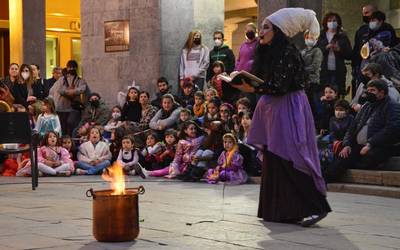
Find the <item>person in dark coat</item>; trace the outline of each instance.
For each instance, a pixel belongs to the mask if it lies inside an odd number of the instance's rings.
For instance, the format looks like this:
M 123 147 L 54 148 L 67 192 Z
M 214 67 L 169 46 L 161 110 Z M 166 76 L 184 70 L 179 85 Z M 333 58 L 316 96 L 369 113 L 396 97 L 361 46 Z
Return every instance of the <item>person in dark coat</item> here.
M 55 82 L 63 75 L 62 72 L 62 68 L 60 67 L 54 67 L 52 71 L 52 77 L 48 79 L 45 80 L 47 85 L 49 89 L 51 89 Z
M 160 77 L 157 81 L 157 86 L 159 91 L 160 92 L 156 93 L 156 98 L 151 101 L 151 105 L 157 107 L 158 109 L 162 108 L 162 102 L 161 104 L 162 98 L 165 94 L 172 94 L 170 88 L 170 86 L 166 78 L 164 77 Z M 175 101 L 179 102 L 179 98 L 177 96 L 173 95 Z
M 361 169 L 377 169 L 380 164 L 384 162 L 396 153 L 394 145 L 400 142 L 400 104 L 392 100 L 388 95 L 388 88 L 386 83 L 381 79 L 369 81 L 367 89 L 367 102 L 362 108 L 354 119 L 343 140 L 343 148 L 339 155 L 341 158 L 323 171 L 324 177 L 327 182 L 334 182 L 343 175 L 346 169 L 354 168 Z
M 209 67 L 207 71 L 207 75 L 206 79 L 207 83 L 211 78 L 213 76 L 212 69 L 214 62 L 219 61 L 223 62 L 225 69 L 225 73 L 229 74 L 234 70 L 235 64 L 235 57 L 233 53 L 232 49 L 230 49 L 228 45 L 224 44 L 224 33 L 221 31 L 215 31 L 213 35 L 214 40 L 215 44 L 214 48 L 210 51 L 210 60 Z
M 321 67 L 321 83 L 333 85 L 337 87 L 339 94 L 343 96 L 346 95 L 345 83 L 347 70 L 346 69 L 345 60 L 351 60 L 352 51 L 350 42 L 347 36 L 342 29 L 342 21 L 340 17 L 337 13 L 330 12 L 325 15 L 322 22 L 323 28 L 317 44 L 323 53 L 323 61 Z

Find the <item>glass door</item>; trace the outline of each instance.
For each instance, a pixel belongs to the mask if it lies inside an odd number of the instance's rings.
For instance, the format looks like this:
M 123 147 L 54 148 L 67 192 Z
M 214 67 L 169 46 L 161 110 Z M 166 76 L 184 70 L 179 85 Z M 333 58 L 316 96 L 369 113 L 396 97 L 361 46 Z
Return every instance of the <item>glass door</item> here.
M 46 37 L 46 75 L 41 77 L 51 78 L 50 77 L 52 76 L 52 72 L 55 67 L 59 66 L 59 54 L 58 39 L 55 37 Z

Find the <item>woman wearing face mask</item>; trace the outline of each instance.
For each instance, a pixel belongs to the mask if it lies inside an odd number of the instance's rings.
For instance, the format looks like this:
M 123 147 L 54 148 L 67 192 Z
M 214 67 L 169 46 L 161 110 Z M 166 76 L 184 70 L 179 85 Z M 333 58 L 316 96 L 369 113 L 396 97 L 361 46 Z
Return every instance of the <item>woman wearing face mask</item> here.
M 237 71 L 245 70 L 245 71 L 249 72 L 251 71 L 254 58 L 254 53 L 258 41 L 256 31 L 257 33 L 256 25 L 253 23 L 248 23 L 245 28 L 245 35 L 246 39 L 244 43 L 240 46 L 239 53 L 234 70 Z
M 74 60 L 70 60 L 67 64 L 67 72 L 66 76 L 60 77 L 54 85 L 60 85 L 60 88 L 58 89 L 58 93 L 60 97 L 55 99 L 56 101 L 55 103 L 57 112 L 59 116 L 63 131 L 63 135 L 66 134 L 71 135 L 74 128 L 76 128 L 81 118 L 81 112 L 87 104 L 87 100 L 86 97 L 89 91 L 86 81 L 77 75 L 78 63 Z
M 187 40 L 181 53 L 179 71 L 179 75 L 180 91 L 184 90 L 183 89 L 184 78 L 191 78 L 195 85 L 201 90 L 203 90 L 206 77 L 206 73 L 209 66 L 209 50 L 206 46 L 202 44 L 202 35 L 200 31 L 193 31 L 189 33 Z
M 326 14 L 322 21 L 323 29 L 317 44 L 323 53 L 323 61 L 321 67 L 321 83 L 333 85 L 337 87 L 340 95 L 345 97 L 346 91 L 345 87 L 347 70 L 346 69 L 345 60 L 350 60 L 352 55 L 352 50 L 350 42 L 347 36 L 343 31 L 342 26 L 342 20 L 338 14 L 330 12 Z
M 303 62 L 299 50 L 288 40 L 300 32 L 310 30 L 310 34 L 315 40 L 319 35 L 319 24 L 314 11 L 301 8 L 283 8 L 264 19 L 259 34 L 260 39 L 255 54 L 253 69 L 254 74 L 263 79 L 265 83 L 255 88 L 249 84 L 233 85 L 242 91 L 261 94 L 253 116 L 247 140 L 250 145 L 259 145 L 264 154 L 261 183 L 258 216 L 266 221 L 289 223 L 294 223 L 298 222 L 305 227 L 313 225 L 325 217 L 331 210 L 326 198 L 326 186 L 321 173 L 315 136 L 315 130 L 312 113 L 304 90 L 305 75 Z
M 19 71 L 19 65 L 15 63 L 11 63 L 9 67 L 9 75 L 5 77 L 6 78 L 0 80 L 0 100 L 2 100 L 6 102 L 11 106 L 12 106 L 14 102 L 14 98 L 11 93 L 11 90 L 14 84 L 17 83 L 18 79 Z
M 12 94 L 15 99 L 13 104 L 20 104 L 26 107 L 27 107 L 29 102 L 35 102 L 37 98 L 33 96 L 32 83 L 33 85 L 33 76 L 32 71 L 29 65 L 25 64 L 22 64 L 19 70 L 19 72 L 18 81 L 14 83 L 11 89 Z

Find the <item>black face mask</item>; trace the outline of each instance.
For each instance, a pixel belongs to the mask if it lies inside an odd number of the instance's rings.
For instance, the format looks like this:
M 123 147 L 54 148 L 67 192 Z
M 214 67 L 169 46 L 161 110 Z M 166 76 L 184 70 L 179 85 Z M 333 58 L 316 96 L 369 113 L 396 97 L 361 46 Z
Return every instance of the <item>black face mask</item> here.
M 68 69 L 68 74 L 73 75 L 73 76 L 77 75 L 76 69 L 70 69 L 69 71 Z
M 368 102 L 373 103 L 377 101 L 377 96 L 374 94 L 370 92 L 367 92 L 366 95 L 365 100 Z
M 193 42 L 195 45 L 200 45 L 201 43 L 201 38 L 195 38 L 194 37 Z
M 100 100 L 92 100 L 91 102 L 90 100 L 90 105 L 95 108 L 99 107 L 100 102 L 98 101 Z
M 370 20 L 370 17 L 368 16 L 362 16 L 362 18 L 363 22 L 368 24 Z
M 247 33 L 246 31 L 246 36 L 249 40 L 253 40 L 255 37 L 255 32 L 253 31 L 248 31 Z

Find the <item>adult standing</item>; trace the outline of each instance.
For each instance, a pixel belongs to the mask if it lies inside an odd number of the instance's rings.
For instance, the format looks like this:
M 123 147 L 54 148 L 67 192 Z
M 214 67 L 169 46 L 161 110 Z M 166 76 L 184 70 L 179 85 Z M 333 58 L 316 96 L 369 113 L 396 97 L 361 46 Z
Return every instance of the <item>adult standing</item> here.
M 32 87 L 33 91 L 33 95 L 39 100 L 44 100 L 49 94 L 50 87 L 48 86 L 46 81 L 42 78 L 40 76 L 40 69 L 39 65 L 35 64 L 31 64 L 30 66 L 32 70 L 33 76 L 33 83 Z
M 248 23 L 245 27 L 245 31 L 246 41 L 240 46 L 239 53 L 234 70 L 239 71 L 243 70 L 249 72 L 251 72 L 253 63 L 254 61 L 254 54 L 258 41 L 256 34 L 257 29 L 255 24 L 253 23 Z M 253 109 L 255 107 L 256 101 L 256 95 L 252 93 L 248 93 L 245 95 L 250 101 Z
M 213 64 L 217 61 L 219 61 L 223 62 L 224 66 L 225 72 L 229 74 L 234 70 L 235 64 L 235 57 L 232 50 L 229 47 L 229 46 L 224 43 L 224 33 L 221 31 L 215 31 L 213 35 L 215 45 L 214 48 L 210 51 L 209 68 L 208 66 L 207 77 L 207 81 L 208 81 L 212 78 L 213 74 L 212 69 Z
M 20 104 L 26 107 L 27 109 L 28 105 L 28 102 L 35 102 L 37 98 L 33 96 L 32 83 L 33 85 L 33 75 L 32 70 L 30 66 L 26 64 L 22 64 L 19 69 L 18 81 L 16 81 L 13 85 L 11 89 L 11 92 L 15 100 L 14 99 L 14 104 Z
M 301 221 L 301 226 L 309 226 L 316 223 L 327 215 L 331 210 L 326 198 L 326 187 L 321 172 L 318 156 L 313 118 L 304 88 L 305 74 L 300 53 L 293 44 L 289 43 L 288 38 L 306 30 L 310 30 L 310 36 L 317 38 L 319 34 L 319 24 L 313 11 L 300 8 L 284 8 L 268 16 L 263 22 L 260 31 L 259 45 L 255 54 L 254 73 L 266 82 L 255 89 L 249 84 L 236 85 L 241 91 L 263 94 L 256 107 L 248 137 L 248 144 L 264 145 L 264 155 L 258 216 L 266 221 L 293 223 Z
M 52 71 L 52 77 L 48 79 L 45 80 L 47 85 L 49 89 L 50 90 L 53 86 L 56 81 L 62 76 L 62 68 L 60 67 L 54 67 Z
M 0 80 L 0 100 L 7 102 L 11 107 L 14 102 L 14 98 L 11 93 L 11 90 L 14 84 L 18 82 L 19 65 L 15 63 L 11 63 L 9 67 L 9 75 L 5 77 L 6 78 Z
M 258 41 L 256 35 L 256 30 L 257 32 L 256 25 L 253 23 L 248 23 L 245 28 L 245 32 L 246 40 L 240 47 L 239 52 L 234 71 L 239 71 L 244 70 L 249 72 L 252 70 L 252 66 L 254 59 L 254 54 Z
M 59 116 L 64 135 L 66 134 L 71 135 L 74 128 L 76 128 L 81 119 L 81 112 L 84 108 L 86 104 L 87 100 L 88 87 L 86 81 L 77 75 L 78 64 L 75 60 L 71 60 L 67 62 L 67 75 L 60 78 L 55 84 L 56 86 L 59 81 L 61 82 L 60 87 L 58 90 L 59 97 L 56 104 L 56 109 Z
M 352 54 L 352 92 L 354 97 L 358 85 L 362 79 L 361 68 L 361 63 L 362 59 L 360 53 L 362 46 L 368 41 L 369 31 L 369 24 L 371 17 L 372 13 L 378 10 L 376 6 L 371 4 L 369 4 L 362 7 L 362 19 L 363 23 L 358 29 L 355 34 L 353 51 Z
M 179 69 L 179 76 L 180 90 L 182 91 L 183 84 L 185 78 L 191 78 L 195 85 L 201 90 L 203 90 L 206 77 L 207 70 L 209 65 L 209 50 L 206 46 L 202 44 L 202 35 L 200 31 L 191 31 L 188 36 L 187 40 L 181 53 Z
M 346 85 L 345 87 L 347 68 L 346 70 L 345 60 L 350 60 L 352 53 L 350 41 L 347 36 L 343 31 L 341 17 L 336 13 L 330 12 L 325 15 L 322 22 L 323 28 L 322 33 L 318 41 L 318 45 L 323 53 L 323 61 L 321 65 L 321 84 L 329 84 L 337 87 L 339 94 L 343 96 L 346 95 Z

